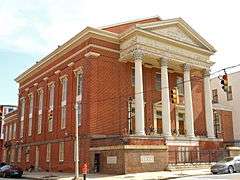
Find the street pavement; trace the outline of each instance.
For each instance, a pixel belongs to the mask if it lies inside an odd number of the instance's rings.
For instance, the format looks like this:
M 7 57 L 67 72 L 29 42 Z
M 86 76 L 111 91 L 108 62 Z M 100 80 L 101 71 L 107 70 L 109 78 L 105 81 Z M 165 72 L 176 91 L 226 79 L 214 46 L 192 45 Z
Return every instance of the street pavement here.
M 209 180 L 214 179 L 229 180 L 240 180 L 240 173 L 234 173 L 232 174 L 227 174 L 211 175 L 213 174 L 209 175 L 206 175 L 196 176 L 181 178 L 176 178 L 179 180 Z

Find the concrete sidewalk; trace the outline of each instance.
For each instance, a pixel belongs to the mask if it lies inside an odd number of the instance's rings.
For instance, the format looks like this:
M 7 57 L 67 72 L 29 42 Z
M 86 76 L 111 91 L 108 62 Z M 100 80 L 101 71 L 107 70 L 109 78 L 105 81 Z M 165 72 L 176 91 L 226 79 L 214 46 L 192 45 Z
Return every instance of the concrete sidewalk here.
M 86 179 L 93 180 L 118 180 L 122 179 L 127 180 L 147 180 L 152 179 L 150 180 L 167 179 L 176 179 L 176 178 L 193 176 L 202 175 L 206 175 L 211 174 L 209 169 L 196 169 L 192 170 L 188 170 L 170 171 L 147 172 L 143 173 L 138 173 L 122 175 L 114 175 L 94 174 L 89 174 Z M 55 179 L 64 180 L 70 180 L 74 179 L 74 174 L 70 173 L 66 173 L 42 172 L 24 172 L 24 173 L 23 177 L 29 179 L 44 179 L 51 180 Z

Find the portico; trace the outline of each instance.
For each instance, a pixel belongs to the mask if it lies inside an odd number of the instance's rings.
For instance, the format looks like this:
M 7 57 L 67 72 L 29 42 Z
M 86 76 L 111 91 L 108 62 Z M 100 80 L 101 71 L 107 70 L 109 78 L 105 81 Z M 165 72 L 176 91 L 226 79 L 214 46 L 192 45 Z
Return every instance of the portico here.
M 184 92 L 181 105 L 184 107 L 184 122 L 185 136 L 191 139 L 195 139 L 194 115 L 193 104 L 194 98 L 192 94 L 192 82 L 198 78 L 203 79 L 204 95 L 205 116 L 207 135 L 208 138 L 214 138 L 214 132 L 210 85 L 209 70 L 213 63 L 209 59 L 210 57 L 215 51 L 211 45 L 209 44 L 193 30 L 181 19 L 175 19 L 168 22 L 157 22 L 140 25 L 135 25 L 138 27 L 125 32 L 121 37 L 122 41 L 120 45 L 121 49 L 120 54 L 120 61 L 130 62 L 134 63 L 135 79 L 135 128 L 136 126 L 135 135 L 144 137 L 146 126 L 145 127 L 144 103 L 143 71 L 143 67 L 148 68 L 159 68 L 161 76 L 161 88 L 159 92 L 161 99 L 162 135 L 167 139 L 171 139 L 173 134 L 171 111 L 171 106 L 170 99 L 169 72 L 175 72 L 183 75 L 183 82 Z M 156 118 L 154 118 L 153 127 L 155 134 L 157 131 L 157 123 Z M 178 135 L 179 133 L 179 123 L 175 122 L 176 129 Z

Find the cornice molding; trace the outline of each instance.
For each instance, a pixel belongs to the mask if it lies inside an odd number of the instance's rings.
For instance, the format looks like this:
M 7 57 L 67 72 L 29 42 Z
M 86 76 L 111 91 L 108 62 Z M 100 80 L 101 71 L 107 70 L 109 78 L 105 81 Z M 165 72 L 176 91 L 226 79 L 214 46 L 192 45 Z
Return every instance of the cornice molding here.
M 95 52 L 89 51 L 91 52 L 86 53 L 84 56 L 88 58 L 91 57 L 96 58 L 100 56 L 100 54 Z
M 79 41 L 83 42 L 87 39 L 91 37 L 94 37 L 100 39 L 104 39 L 110 42 L 117 44 L 119 44 L 119 39 L 118 34 L 103 30 L 90 27 L 86 27 L 85 29 L 76 35 L 68 41 L 62 45 L 45 57 L 39 61 L 34 65 L 30 68 L 18 76 L 15 80 L 15 81 L 19 83 L 27 76 L 29 76 L 29 74 L 33 72 L 41 66 L 46 63 L 53 59 L 58 57 L 62 55 L 60 54 L 63 53 L 63 54 L 67 52 L 72 49 L 70 47 L 78 43 L 75 43 Z

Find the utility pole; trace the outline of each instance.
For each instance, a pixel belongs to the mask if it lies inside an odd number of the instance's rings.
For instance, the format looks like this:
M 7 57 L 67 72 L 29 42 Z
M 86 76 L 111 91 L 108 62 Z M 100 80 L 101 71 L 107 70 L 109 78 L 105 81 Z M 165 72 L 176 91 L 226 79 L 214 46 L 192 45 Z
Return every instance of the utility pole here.
M 75 131 L 76 135 L 75 142 L 75 172 L 76 180 L 80 179 L 79 178 L 79 138 L 78 133 L 79 135 L 78 130 L 78 108 L 79 110 L 78 105 L 78 103 L 76 103 L 75 110 L 76 115 L 75 122 L 76 133 Z

